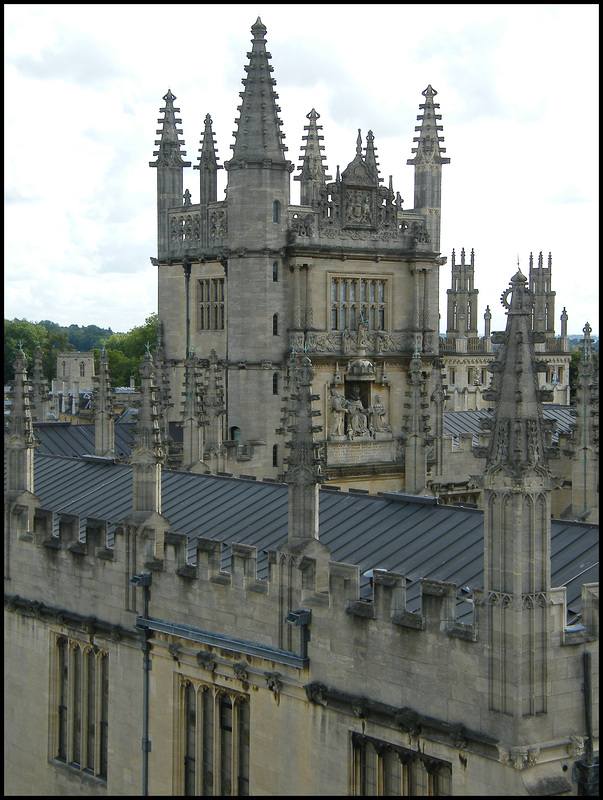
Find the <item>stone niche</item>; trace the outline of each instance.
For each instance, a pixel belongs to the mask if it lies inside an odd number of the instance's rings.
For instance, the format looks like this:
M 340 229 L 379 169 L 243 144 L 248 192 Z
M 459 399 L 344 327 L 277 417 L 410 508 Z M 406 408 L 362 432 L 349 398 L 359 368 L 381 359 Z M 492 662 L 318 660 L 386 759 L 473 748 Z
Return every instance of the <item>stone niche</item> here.
M 383 462 L 394 460 L 395 454 L 395 445 L 389 421 L 389 387 L 377 383 L 377 370 L 371 361 L 362 354 L 348 363 L 343 380 L 338 374 L 335 380 L 327 386 L 328 408 L 328 431 L 327 464 L 350 464 Z

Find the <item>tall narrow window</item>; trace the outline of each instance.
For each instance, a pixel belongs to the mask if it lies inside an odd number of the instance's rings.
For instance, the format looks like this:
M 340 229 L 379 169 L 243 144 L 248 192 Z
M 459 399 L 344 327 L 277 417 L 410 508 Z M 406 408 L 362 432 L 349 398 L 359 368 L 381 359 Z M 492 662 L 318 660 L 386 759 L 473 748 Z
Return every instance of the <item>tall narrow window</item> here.
M 274 372 L 272 378 L 272 387 L 273 395 L 278 395 L 279 393 L 279 377 L 278 373 Z
M 184 754 L 184 795 L 189 796 L 196 794 L 195 786 L 196 766 L 195 752 L 196 746 L 196 692 L 194 686 L 189 682 L 185 688 L 185 731 Z
M 80 377 L 85 377 L 85 362 L 80 362 Z
M 85 769 L 94 774 L 95 760 L 96 712 L 96 652 L 92 649 L 86 654 L 86 664 L 87 680 L 86 691 L 87 713 L 87 721 L 85 732 L 86 747 L 85 760 Z
M 80 648 L 77 644 L 72 647 L 73 684 L 72 687 L 73 697 L 72 738 L 72 756 L 71 760 L 75 766 L 80 766 L 81 762 L 81 714 L 82 710 L 81 703 L 82 674 L 81 659 L 81 652 Z
M 232 789 L 232 700 L 226 695 L 222 695 L 219 702 L 220 716 L 220 784 L 221 790 L 220 794 L 225 795 L 232 795 Z
M 214 742 L 214 723 L 213 721 L 214 713 L 213 709 L 214 699 L 212 692 L 207 688 L 203 693 L 202 703 L 203 717 L 202 752 L 203 756 L 203 776 L 202 791 L 204 796 L 213 796 L 214 774 L 213 760 Z
M 249 795 L 250 745 L 250 712 L 249 699 L 245 696 L 214 685 L 208 685 L 181 675 L 181 686 L 179 710 L 179 726 L 182 744 L 181 770 L 175 786 L 176 794 L 200 794 L 204 796 L 218 796 Z
M 239 758 L 238 791 L 239 796 L 249 796 L 249 755 L 250 733 L 250 713 L 249 704 L 245 699 L 237 704 L 238 718 L 238 754 Z
M 278 262 L 274 261 L 272 267 L 272 278 L 273 282 L 278 282 Z
M 66 762 L 67 758 L 68 705 L 68 679 L 69 675 L 68 662 L 68 646 L 66 638 L 60 637 L 57 643 L 58 653 L 59 691 L 58 718 L 58 736 L 57 759 Z
M 280 219 L 280 204 L 278 200 L 273 201 L 273 223 L 279 223 Z
M 81 643 L 64 636 L 57 636 L 56 641 L 56 654 L 51 660 L 51 670 L 56 670 L 56 677 L 52 683 L 55 688 L 51 696 L 51 713 L 56 713 L 56 721 L 49 727 L 53 738 L 52 747 L 56 760 L 103 779 L 107 777 L 108 731 L 108 654 L 85 643 Z
M 278 314 L 274 314 L 272 320 L 272 332 L 274 336 L 278 336 Z
M 278 465 L 278 445 L 274 444 L 276 445 L 273 445 L 272 454 L 272 463 L 273 467 L 277 467 Z

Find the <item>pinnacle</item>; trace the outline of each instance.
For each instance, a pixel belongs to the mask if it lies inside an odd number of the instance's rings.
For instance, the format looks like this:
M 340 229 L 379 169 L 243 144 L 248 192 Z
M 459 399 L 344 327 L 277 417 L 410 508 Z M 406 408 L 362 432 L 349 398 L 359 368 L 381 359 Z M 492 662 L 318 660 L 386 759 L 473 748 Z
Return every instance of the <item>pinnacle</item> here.
M 248 54 L 249 62 L 245 69 L 247 77 L 242 80 L 244 90 L 241 94 L 242 102 L 239 108 L 240 116 L 236 121 L 235 142 L 233 146 L 233 161 L 263 161 L 267 159 L 285 164 L 285 152 L 287 148 L 283 144 L 284 135 L 281 129 L 281 121 L 278 116 L 280 109 L 276 102 L 278 97 L 274 89 L 276 82 L 271 76 L 273 69 L 269 62 L 270 56 L 265 47 L 266 28 L 259 17 L 251 30 L 254 37 L 252 49 Z
M 424 113 L 418 115 L 417 120 L 422 123 L 414 129 L 419 132 L 419 137 L 414 137 L 413 141 L 417 143 L 417 147 L 412 148 L 412 152 L 417 154 L 414 158 L 406 160 L 408 165 L 429 164 L 440 165 L 450 163 L 450 159 L 441 155 L 447 151 L 441 145 L 444 138 L 438 134 L 443 128 L 438 123 L 442 116 L 435 111 L 439 108 L 439 103 L 435 103 L 433 99 L 437 93 L 430 84 L 422 93 L 425 98 L 425 103 L 420 104 L 420 108 Z
M 157 132 L 161 138 L 154 143 L 160 147 L 154 154 L 157 158 L 157 162 L 150 162 L 150 166 L 158 167 L 169 166 L 175 166 L 179 167 L 190 166 L 190 162 L 184 162 L 182 156 L 186 155 L 186 151 L 181 149 L 184 143 L 179 140 L 182 131 L 176 127 L 183 121 L 175 116 L 181 111 L 172 104 L 176 98 L 169 89 L 163 98 L 165 105 L 161 110 L 164 114 L 163 118 L 157 121 L 163 125 Z
M 527 285 L 527 279 L 519 269 L 511 279 L 511 286 L 502 295 L 501 302 L 507 309 L 507 324 L 504 334 L 495 334 L 501 345 L 498 359 L 488 367 L 493 374 L 492 393 L 496 402 L 491 436 L 487 454 L 486 475 L 492 476 L 500 472 L 516 480 L 538 475 L 542 478 L 550 477 L 541 404 L 543 394 L 537 387 L 537 367 L 534 349 L 534 336 L 531 330 L 531 319 L 533 296 Z

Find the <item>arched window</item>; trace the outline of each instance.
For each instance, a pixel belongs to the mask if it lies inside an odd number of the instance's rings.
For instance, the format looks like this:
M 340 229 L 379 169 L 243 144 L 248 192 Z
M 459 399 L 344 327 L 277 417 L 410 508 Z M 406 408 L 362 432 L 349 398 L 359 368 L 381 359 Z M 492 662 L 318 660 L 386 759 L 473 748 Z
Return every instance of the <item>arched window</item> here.
M 452 308 L 452 330 L 456 330 L 457 328 L 457 304 L 458 303 L 454 302 Z
M 278 200 L 273 201 L 273 223 L 279 223 L 280 219 L 279 220 L 280 214 L 280 204 Z
M 277 372 L 273 373 L 272 382 L 272 387 L 273 395 L 278 395 L 279 393 L 279 376 Z
M 274 444 L 272 450 L 272 463 L 273 467 L 277 467 L 278 465 L 278 445 Z
M 80 362 L 80 377 L 85 377 L 85 362 L 81 361 L 83 362 Z
M 272 267 L 272 278 L 273 282 L 278 282 L 278 262 L 274 261 Z
M 278 336 L 278 314 L 274 314 L 272 320 L 272 331 L 274 336 Z
M 234 441 L 240 442 L 241 438 L 241 431 L 239 427 L 235 426 L 233 426 L 230 430 L 230 439 Z

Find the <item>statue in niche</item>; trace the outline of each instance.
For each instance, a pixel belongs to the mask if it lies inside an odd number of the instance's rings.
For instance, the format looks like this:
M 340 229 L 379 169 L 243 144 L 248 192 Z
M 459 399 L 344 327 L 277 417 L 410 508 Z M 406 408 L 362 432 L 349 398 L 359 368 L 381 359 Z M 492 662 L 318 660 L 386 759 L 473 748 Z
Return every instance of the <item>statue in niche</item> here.
M 381 394 L 377 394 L 375 397 L 375 403 L 369 408 L 370 424 L 370 429 L 373 434 L 380 433 L 390 433 L 391 429 L 387 422 L 386 416 L 387 410 Z
M 367 411 L 363 406 L 360 396 L 359 388 L 355 387 L 353 391 L 352 398 L 348 403 L 348 408 L 346 412 L 348 415 L 348 437 L 351 441 L 355 436 L 366 436 L 370 434 L 367 425 Z
M 344 437 L 344 426 L 346 409 L 345 407 L 347 402 L 344 395 L 338 391 L 335 387 L 331 387 L 329 423 L 329 434 L 332 436 Z

